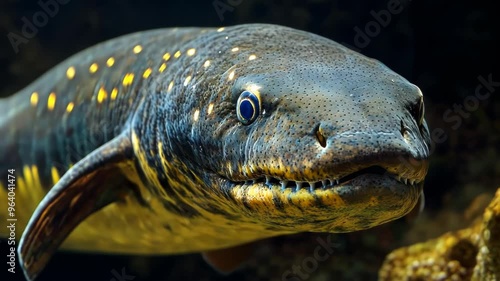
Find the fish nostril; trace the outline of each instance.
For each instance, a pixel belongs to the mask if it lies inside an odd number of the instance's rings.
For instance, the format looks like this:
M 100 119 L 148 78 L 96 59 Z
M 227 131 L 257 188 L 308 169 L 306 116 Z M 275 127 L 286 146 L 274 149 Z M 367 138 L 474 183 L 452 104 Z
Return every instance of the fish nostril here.
M 407 129 L 404 124 L 403 120 L 401 120 L 400 123 L 400 132 L 403 137 L 406 135 Z
M 315 135 L 320 145 L 324 148 L 326 147 L 326 139 L 322 131 L 320 124 L 318 124 L 315 128 Z
M 403 120 L 401 120 L 400 125 L 400 132 L 403 137 L 404 141 L 408 143 L 410 142 L 410 136 L 408 127 L 404 124 Z

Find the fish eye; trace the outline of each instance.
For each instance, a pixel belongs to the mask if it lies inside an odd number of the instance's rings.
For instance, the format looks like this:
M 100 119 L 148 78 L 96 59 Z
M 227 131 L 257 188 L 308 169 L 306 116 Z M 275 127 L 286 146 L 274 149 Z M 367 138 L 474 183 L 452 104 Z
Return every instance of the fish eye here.
M 260 112 L 260 101 L 259 97 L 255 94 L 249 91 L 245 90 L 240 95 L 237 102 L 236 109 L 238 119 L 243 125 L 248 125 L 255 121 L 258 116 Z

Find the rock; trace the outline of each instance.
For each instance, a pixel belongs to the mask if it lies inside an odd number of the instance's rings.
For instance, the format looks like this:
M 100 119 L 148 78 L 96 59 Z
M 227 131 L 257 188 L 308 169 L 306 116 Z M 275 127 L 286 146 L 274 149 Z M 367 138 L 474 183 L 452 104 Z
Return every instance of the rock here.
M 468 228 L 447 233 L 435 239 L 405 247 L 397 249 L 387 256 L 379 272 L 379 280 L 406 280 L 410 281 L 431 280 L 500 280 L 500 187 L 493 200 L 485 210 L 481 219 L 476 221 Z

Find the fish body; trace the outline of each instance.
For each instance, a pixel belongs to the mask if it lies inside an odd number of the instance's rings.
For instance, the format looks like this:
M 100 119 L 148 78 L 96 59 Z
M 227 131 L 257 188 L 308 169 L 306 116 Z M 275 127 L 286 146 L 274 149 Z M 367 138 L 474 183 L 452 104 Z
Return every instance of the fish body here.
M 230 247 L 273 236 L 301 232 L 349 232 L 368 228 L 399 218 L 412 210 L 419 198 L 427 168 L 430 140 L 424 114 L 422 94 L 418 88 L 382 64 L 317 35 L 277 25 L 251 24 L 222 28 L 171 28 L 135 33 L 99 44 L 69 58 L 13 96 L 0 100 L 0 135 L 0 177 L 7 180 L 9 168 L 15 170 L 17 232 L 24 230 L 19 249 L 26 277 L 34 279 L 60 244 L 67 249 L 113 253 L 164 254 L 208 251 Z M 5 180 L 0 187 L 2 199 L 8 196 L 8 185 Z M 3 208 L 0 217 L 5 220 L 8 215 Z

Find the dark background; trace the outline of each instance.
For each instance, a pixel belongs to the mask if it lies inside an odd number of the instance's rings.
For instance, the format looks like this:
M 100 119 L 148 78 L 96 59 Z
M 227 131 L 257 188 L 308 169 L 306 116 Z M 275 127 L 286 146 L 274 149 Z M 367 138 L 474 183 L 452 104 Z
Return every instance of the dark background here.
M 480 81 L 479 76 L 500 82 L 499 55 L 500 25 L 498 21 L 498 10 L 493 7 L 493 1 L 401 1 L 402 9 L 383 24 L 377 23 L 374 15 L 388 9 L 389 0 L 363 1 L 294 0 L 270 1 L 259 0 L 157 1 L 121 1 L 73 0 L 59 7 L 59 11 L 24 44 L 15 52 L 8 38 L 9 32 L 22 35 L 23 17 L 31 21 L 35 13 L 43 10 L 37 1 L 1 0 L 0 8 L 0 96 L 8 96 L 21 89 L 52 67 L 71 55 L 97 43 L 124 34 L 154 28 L 180 26 L 221 26 L 256 22 L 275 23 L 309 31 L 333 39 L 381 61 L 419 87 L 424 93 L 426 104 L 426 115 L 431 129 L 443 129 L 446 141 L 434 144 L 431 166 L 425 187 L 426 199 L 426 210 L 416 222 L 409 223 L 405 221 L 364 232 L 335 236 L 339 244 L 338 254 L 311 274 L 309 280 L 332 280 L 332 275 L 341 280 L 375 279 L 378 266 L 387 252 L 406 243 L 418 241 L 463 226 L 463 210 L 479 195 L 491 195 L 500 183 L 499 141 L 500 135 L 500 86 L 476 107 L 460 118 L 462 124 L 456 127 L 443 116 L 446 111 L 471 100 Z M 264 241 L 259 247 L 260 254 L 251 259 L 249 267 L 232 275 L 221 276 L 212 271 L 198 255 L 159 257 L 123 257 L 70 253 L 58 253 L 38 280 L 113 280 L 112 270 L 120 272 L 123 267 L 136 280 L 280 280 L 283 268 L 288 268 L 297 261 L 288 254 L 309 255 L 315 247 L 313 235 L 299 235 Z M 379 26 L 362 42 L 356 40 L 359 30 Z M 224 4 L 231 9 L 217 12 L 216 5 L 221 9 Z M 20 272 L 14 277 L 22 280 Z

